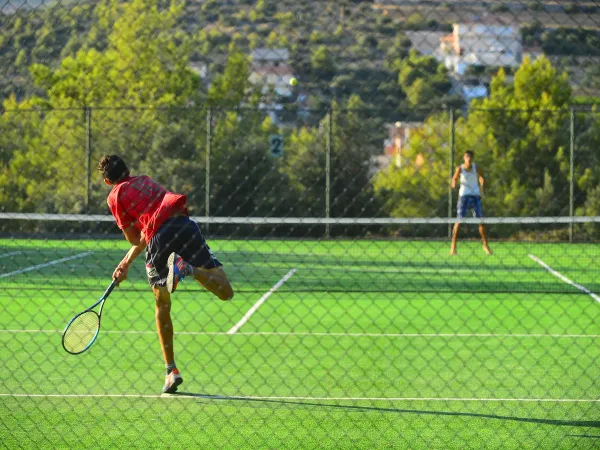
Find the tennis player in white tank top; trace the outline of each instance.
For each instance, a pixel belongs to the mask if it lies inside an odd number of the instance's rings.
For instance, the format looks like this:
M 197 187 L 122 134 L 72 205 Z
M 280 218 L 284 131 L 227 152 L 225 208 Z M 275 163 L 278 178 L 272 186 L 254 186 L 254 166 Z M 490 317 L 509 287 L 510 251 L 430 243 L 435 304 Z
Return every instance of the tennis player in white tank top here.
M 460 219 L 464 218 L 470 208 L 474 217 L 483 217 L 483 212 L 481 200 L 481 194 L 483 190 L 485 180 L 482 172 L 473 161 L 473 151 L 467 151 L 463 156 L 464 163 L 456 168 L 452 181 L 452 188 L 455 189 L 460 180 L 459 199 L 457 206 L 457 217 Z M 456 255 L 456 247 L 461 224 L 458 221 L 454 226 L 452 237 L 451 251 L 451 255 Z M 483 249 L 488 254 L 492 253 L 489 247 L 485 226 L 480 223 L 479 230 L 483 243 Z

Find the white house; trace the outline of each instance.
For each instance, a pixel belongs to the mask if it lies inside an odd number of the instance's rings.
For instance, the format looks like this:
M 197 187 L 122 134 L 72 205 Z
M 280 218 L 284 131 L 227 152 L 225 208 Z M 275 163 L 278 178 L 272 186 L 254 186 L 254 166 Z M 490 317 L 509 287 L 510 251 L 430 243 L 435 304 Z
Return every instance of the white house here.
M 293 78 L 293 73 L 292 68 L 286 64 L 284 65 L 267 65 L 253 68 L 248 80 L 255 85 L 263 85 L 262 91 L 265 95 L 272 90 L 280 96 L 289 97 L 292 93 L 292 88 L 289 81 Z
M 460 75 L 464 74 L 468 66 L 507 67 L 517 67 L 521 64 L 523 53 L 522 41 L 519 27 L 503 24 L 478 22 L 474 23 L 454 24 L 452 33 L 442 38 L 440 47 L 445 59 L 445 65 L 449 69 Z
M 292 68 L 289 64 L 289 50 L 285 49 L 261 49 L 253 50 L 251 57 L 252 61 L 251 73 L 249 77 L 250 82 L 255 85 L 263 85 L 262 92 L 266 94 L 273 91 L 280 96 L 288 97 L 292 95 L 292 89 L 289 81 L 294 77 Z

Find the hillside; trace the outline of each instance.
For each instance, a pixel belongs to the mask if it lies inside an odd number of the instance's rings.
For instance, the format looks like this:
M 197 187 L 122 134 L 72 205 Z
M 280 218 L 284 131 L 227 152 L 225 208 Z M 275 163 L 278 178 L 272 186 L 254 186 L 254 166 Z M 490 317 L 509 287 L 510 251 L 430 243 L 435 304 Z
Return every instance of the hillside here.
M 305 3 L 269 0 L 188 1 L 185 6 L 186 13 L 180 24 L 181 31 L 195 38 L 197 45 L 193 60 L 207 65 L 208 77 L 205 84 L 223 69 L 230 43 L 234 43 L 243 52 L 249 55 L 254 48 L 290 48 L 292 66 L 303 90 L 310 94 L 312 106 L 319 107 L 334 98 L 345 98 L 351 93 L 357 94 L 374 106 L 405 112 L 410 105 L 406 103 L 406 86 L 398 85 L 398 74 L 412 44 L 403 31 L 417 30 L 450 32 L 452 22 L 471 21 L 477 18 L 516 25 L 524 29 L 525 45 L 539 46 L 548 54 L 554 56 L 554 63 L 574 73 L 572 84 L 585 90 L 596 84 L 586 79 L 586 73 L 595 73 L 596 60 L 582 64 L 581 57 L 600 56 L 600 39 L 597 32 L 600 14 L 596 9 L 558 11 L 556 2 L 545 2 L 543 9 L 533 3 L 504 2 L 502 9 L 487 2 L 395 1 L 376 3 L 368 1 L 350 1 L 338 2 L 318 0 Z M 36 91 L 27 68 L 34 62 L 55 66 L 62 59 L 82 49 L 95 48 L 101 50 L 107 45 L 95 6 L 103 3 L 51 3 L 32 8 L 33 2 L 14 10 L 20 4 L 14 1 L 3 7 L 0 17 L 0 28 L 4 31 L 0 37 L 0 99 L 14 93 L 20 99 Z M 437 104 L 457 104 L 458 99 L 436 89 Z M 580 56 L 578 61 L 569 60 L 570 56 Z M 565 27 L 552 32 L 551 27 Z M 420 104 L 426 108 L 436 106 Z

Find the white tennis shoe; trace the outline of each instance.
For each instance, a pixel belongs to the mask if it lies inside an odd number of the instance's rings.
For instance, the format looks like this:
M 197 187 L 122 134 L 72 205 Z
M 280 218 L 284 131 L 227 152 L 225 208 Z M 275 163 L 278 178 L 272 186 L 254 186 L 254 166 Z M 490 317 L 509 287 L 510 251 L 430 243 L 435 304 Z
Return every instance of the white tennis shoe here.
M 179 385 L 183 384 L 183 379 L 178 369 L 174 368 L 170 374 L 166 375 L 165 384 L 163 388 L 163 393 L 171 394 L 176 392 Z

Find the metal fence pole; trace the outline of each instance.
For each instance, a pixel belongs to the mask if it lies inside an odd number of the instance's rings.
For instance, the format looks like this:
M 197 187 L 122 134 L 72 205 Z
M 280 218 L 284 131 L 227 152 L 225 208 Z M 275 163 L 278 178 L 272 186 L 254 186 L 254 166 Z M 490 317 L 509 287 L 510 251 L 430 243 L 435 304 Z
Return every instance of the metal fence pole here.
M 92 142 L 92 109 L 89 107 L 85 107 L 86 127 L 86 198 L 85 209 L 87 214 L 91 213 L 90 209 L 91 201 L 91 193 L 92 189 L 91 184 L 91 164 Z
M 448 193 L 448 218 L 452 218 L 453 195 L 451 183 L 451 179 L 453 175 L 454 165 L 454 158 L 455 136 L 455 112 L 453 108 L 450 111 L 450 129 L 449 156 L 449 168 Z M 452 238 L 452 225 L 448 223 L 448 238 Z
M 205 170 L 205 217 L 208 219 L 210 216 L 210 159 L 211 155 L 212 133 L 212 109 L 209 107 L 207 111 L 206 138 Z M 208 221 L 205 226 L 206 231 L 208 232 L 210 227 Z
M 330 219 L 330 201 L 331 181 L 330 177 L 331 167 L 331 154 L 333 142 L 332 136 L 333 118 L 333 108 L 334 107 L 330 106 L 328 116 L 328 129 L 326 145 L 326 157 L 325 176 L 326 180 L 325 193 L 325 215 L 326 219 Z M 330 236 L 330 224 L 327 222 L 325 231 L 326 237 L 329 238 Z
M 570 113 L 570 164 L 569 187 L 569 214 L 570 218 L 574 218 L 574 162 L 575 140 L 575 113 L 572 107 Z M 573 242 L 573 237 L 574 225 L 572 220 L 569 225 L 569 242 Z

